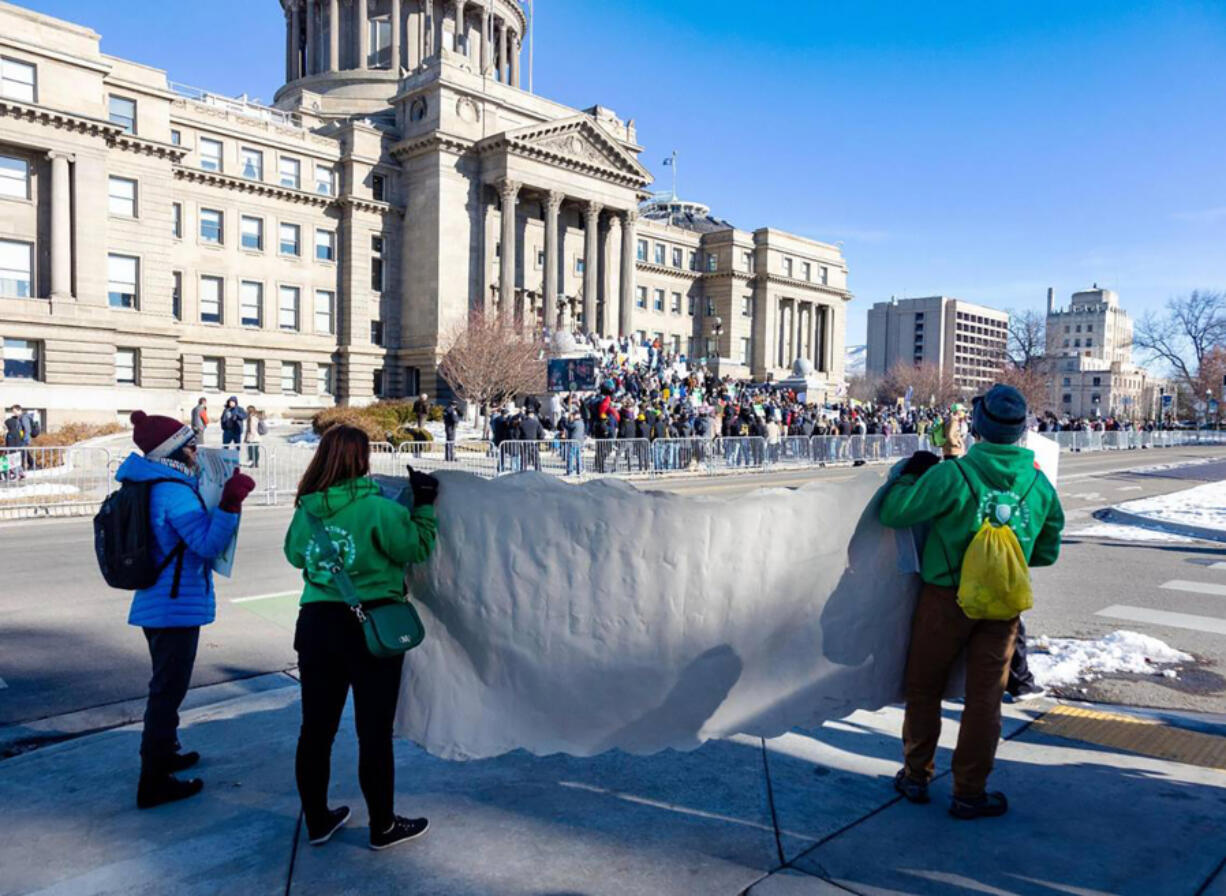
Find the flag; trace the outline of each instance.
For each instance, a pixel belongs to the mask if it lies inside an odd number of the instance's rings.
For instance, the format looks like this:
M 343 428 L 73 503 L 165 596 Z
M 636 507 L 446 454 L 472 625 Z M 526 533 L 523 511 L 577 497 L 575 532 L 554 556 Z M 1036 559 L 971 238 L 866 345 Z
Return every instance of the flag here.
M 666 166 L 672 166 L 674 163 L 674 159 L 670 157 L 663 160 L 663 164 Z

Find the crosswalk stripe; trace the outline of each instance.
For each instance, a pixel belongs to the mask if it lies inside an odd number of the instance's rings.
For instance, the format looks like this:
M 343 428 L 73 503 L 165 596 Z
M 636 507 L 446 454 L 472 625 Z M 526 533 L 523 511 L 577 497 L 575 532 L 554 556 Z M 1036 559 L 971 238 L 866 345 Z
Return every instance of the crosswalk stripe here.
M 1113 605 L 1097 612 L 1095 615 L 1105 617 L 1209 633 L 1226 635 L 1226 619 L 1120 605 Z
M 1226 596 L 1226 585 L 1182 580 L 1173 580 L 1160 585 L 1162 589 L 1220 596 Z

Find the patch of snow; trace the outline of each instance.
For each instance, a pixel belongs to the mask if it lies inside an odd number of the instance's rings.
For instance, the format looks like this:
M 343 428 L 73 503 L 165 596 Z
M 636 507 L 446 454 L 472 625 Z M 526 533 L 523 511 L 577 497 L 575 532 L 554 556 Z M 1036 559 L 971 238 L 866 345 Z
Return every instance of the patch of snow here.
M 1172 533 L 1122 524 L 1100 523 L 1072 531 L 1067 531 L 1063 534 L 1068 537 L 1102 538 L 1126 541 L 1180 543 L 1194 543 L 1195 539 Z
M 81 491 L 78 487 L 61 483 L 36 483 L 23 485 L 0 485 L 0 501 L 7 501 L 25 498 L 77 494 Z
M 1143 467 L 1131 468 L 1126 472 L 1130 474 L 1156 473 L 1211 463 L 1218 463 L 1222 462 L 1222 457 L 1204 457 L 1206 458 L 1187 459 Z
M 1118 506 L 1118 510 L 1158 521 L 1226 531 L 1226 480 L 1220 480 L 1169 494 L 1130 501 Z
M 319 442 L 320 436 L 313 431 L 313 429 L 307 428 L 287 438 L 286 442 L 292 444 L 314 445 Z
M 1029 664 L 1038 685 L 1046 688 L 1066 686 L 1112 674 L 1161 675 L 1168 678 L 1177 678 L 1177 669 L 1168 668 L 1175 664 L 1192 662 L 1194 657 L 1171 647 L 1161 640 L 1131 631 L 1117 631 L 1096 640 L 1040 637 L 1030 640 Z

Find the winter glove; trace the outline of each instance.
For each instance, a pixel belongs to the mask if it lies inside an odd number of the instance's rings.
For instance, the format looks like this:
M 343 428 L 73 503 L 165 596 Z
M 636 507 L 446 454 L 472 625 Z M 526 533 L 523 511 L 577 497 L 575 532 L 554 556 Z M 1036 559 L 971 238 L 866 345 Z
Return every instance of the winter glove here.
M 225 483 L 218 507 L 222 510 L 231 513 L 241 513 L 242 502 L 256 486 L 255 480 L 236 469 L 230 479 Z
M 917 477 L 921 476 L 931 468 L 941 462 L 940 457 L 929 451 L 917 451 L 908 459 L 899 473 L 913 475 Z
M 416 470 L 409 466 L 410 480 L 410 486 L 413 493 L 414 505 L 432 505 L 436 500 L 439 489 L 439 482 L 436 477 Z

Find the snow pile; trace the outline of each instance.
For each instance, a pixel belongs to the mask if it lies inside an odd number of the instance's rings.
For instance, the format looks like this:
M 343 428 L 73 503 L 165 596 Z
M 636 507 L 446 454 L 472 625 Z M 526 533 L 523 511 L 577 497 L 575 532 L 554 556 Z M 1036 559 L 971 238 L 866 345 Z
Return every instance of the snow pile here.
M 1220 480 L 1179 492 L 1131 501 L 1117 506 L 1118 510 L 1161 522 L 1219 530 L 1226 530 L 1226 480 Z
M 425 643 L 407 655 L 396 730 L 438 756 L 455 759 L 493 757 L 515 749 L 586 756 L 617 748 L 638 754 L 699 747 L 704 741 L 737 733 L 770 736 L 898 701 L 919 577 L 898 572 L 896 538 L 876 521 L 874 495 L 885 477 L 876 470 L 846 480 L 813 482 L 797 490 L 764 490 L 732 499 L 639 491 L 622 482 L 601 480 L 575 486 L 541 474 L 524 473 L 488 481 L 462 473 L 440 472 L 438 548 L 410 577 L 410 590 L 427 630 Z
M 1125 541 L 1180 543 L 1194 543 L 1195 539 L 1169 532 L 1115 523 L 1100 523 L 1064 533 L 1065 537 L 1077 537 L 1104 538 Z
M 1030 641 L 1029 665 L 1039 685 L 1047 688 L 1066 686 L 1112 674 L 1161 675 L 1168 678 L 1177 678 L 1177 670 L 1163 667 L 1194 661 L 1192 656 L 1175 649 L 1158 639 L 1131 631 L 1117 631 L 1096 640 L 1038 637 Z
M 45 482 L 21 485 L 12 485 L 0 483 L 0 501 L 9 501 L 37 497 L 61 496 L 80 493 L 79 488 L 70 484 Z
M 288 437 L 285 441 L 290 444 L 301 444 L 305 446 L 313 446 L 319 442 L 320 437 L 313 429 L 308 427 L 295 434 Z

